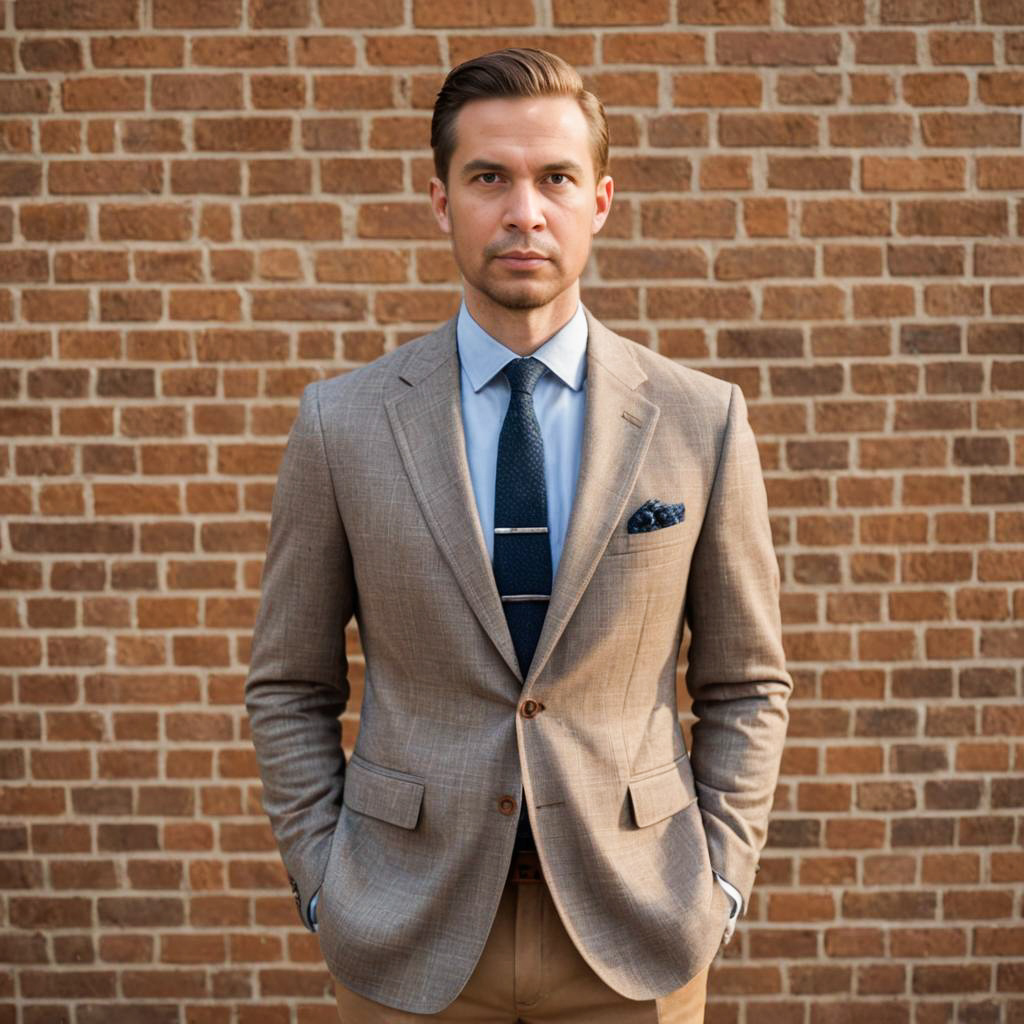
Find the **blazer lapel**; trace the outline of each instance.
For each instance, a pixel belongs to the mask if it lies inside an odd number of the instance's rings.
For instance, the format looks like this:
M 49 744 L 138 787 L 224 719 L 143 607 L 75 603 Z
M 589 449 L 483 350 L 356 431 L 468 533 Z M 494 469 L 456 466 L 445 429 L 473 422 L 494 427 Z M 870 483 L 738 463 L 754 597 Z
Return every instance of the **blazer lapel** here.
M 660 407 L 635 391 L 646 375 L 630 352 L 633 343 L 620 338 L 603 325 L 584 307 L 588 326 L 586 400 L 580 470 L 565 543 L 554 580 L 551 600 L 524 686 L 527 690 L 541 673 L 584 592 L 620 518 L 633 487 L 660 414 Z
M 415 354 L 401 366 L 392 392 L 385 397 L 386 408 L 405 469 L 429 527 L 475 615 L 516 678 L 528 688 L 542 670 L 573 613 L 624 510 L 660 414 L 659 407 L 635 391 L 646 376 L 629 350 L 632 344 L 609 331 L 584 307 L 588 326 L 586 399 L 580 469 L 568 530 L 543 627 L 526 681 L 522 680 L 480 524 L 468 466 L 461 412 L 460 375 L 453 318 L 420 341 Z
M 469 470 L 461 411 L 460 370 L 456 344 L 456 318 L 451 319 L 421 341 L 414 356 L 401 367 L 393 392 L 385 398 L 385 405 L 404 466 L 429 528 L 475 615 L 516 678 L 523 682 L 479 521 Z

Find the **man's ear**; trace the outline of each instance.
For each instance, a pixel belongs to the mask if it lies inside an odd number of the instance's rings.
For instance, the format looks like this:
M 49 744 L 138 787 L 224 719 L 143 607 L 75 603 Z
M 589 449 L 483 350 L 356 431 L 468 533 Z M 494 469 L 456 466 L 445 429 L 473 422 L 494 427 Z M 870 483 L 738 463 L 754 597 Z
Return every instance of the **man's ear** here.
M 610 212 L 614 191 L 614 183 L 611 175 L 605 175 L 597 184 L 595 197 L 596 201 L 591 233 L 597 234 L 603 226 Z
M 443 183 L 438 177 L 432 177 L 429 183 L 430 201 L 433 212 L 439 226 L 445 234 L 451 234 L 451 227 L 449 214 L 447 193 Z

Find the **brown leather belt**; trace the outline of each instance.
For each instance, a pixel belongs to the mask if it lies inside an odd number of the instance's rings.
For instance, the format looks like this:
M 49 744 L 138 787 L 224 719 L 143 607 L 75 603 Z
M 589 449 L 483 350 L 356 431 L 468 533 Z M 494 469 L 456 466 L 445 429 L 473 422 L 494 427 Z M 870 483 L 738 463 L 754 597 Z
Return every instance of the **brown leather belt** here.
M 514 883 L 539 882 L 543 880 L 538 852 L 534 850 L 521 850 L 513 853 L 507 881 Z

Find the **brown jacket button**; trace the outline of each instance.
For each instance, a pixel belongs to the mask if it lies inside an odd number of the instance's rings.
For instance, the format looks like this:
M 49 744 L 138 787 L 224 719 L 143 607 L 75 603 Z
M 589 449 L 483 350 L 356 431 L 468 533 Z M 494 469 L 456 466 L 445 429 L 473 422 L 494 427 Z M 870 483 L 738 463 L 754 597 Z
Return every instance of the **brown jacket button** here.
M 531 718 L 540 712 L 545 707 L 542 703 L 529 699 L 524 702 L 520 710 L 525 718 Z
M 509 795 L 504 795 L 499 799 L 498 804 L 499 810 L 506 815 L 511 815 L 516 812 L 516 799 Z

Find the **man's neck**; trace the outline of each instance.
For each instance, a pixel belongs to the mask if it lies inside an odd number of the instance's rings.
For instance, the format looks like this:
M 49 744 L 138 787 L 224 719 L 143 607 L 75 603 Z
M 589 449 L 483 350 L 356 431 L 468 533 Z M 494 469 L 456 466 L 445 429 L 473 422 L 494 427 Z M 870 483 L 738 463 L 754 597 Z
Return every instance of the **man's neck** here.
M 568 322 L 575 313 L 579 303 L 579 291 L 577 287 L 568 290 L 543 307 L 524 309 L 511 309 L 499 305 L 467 288 L 464 292 L 464 298 L 467 309 L 473 319 L 492 337 L 520 356 L 529 356 L 538 349 Z

